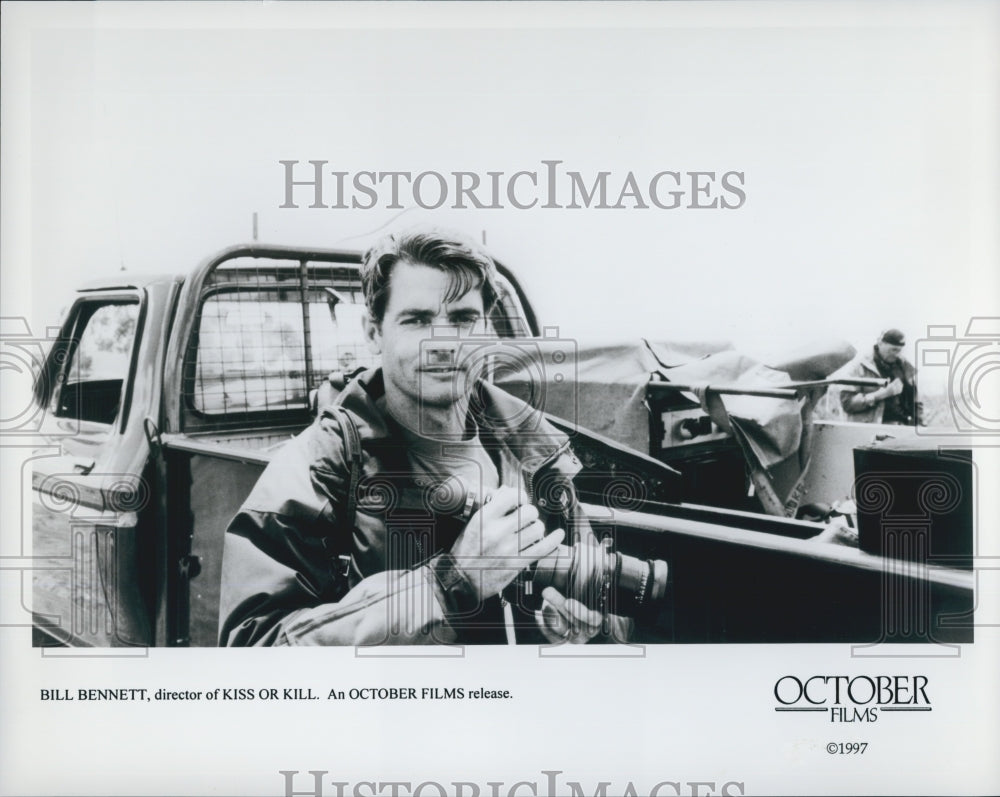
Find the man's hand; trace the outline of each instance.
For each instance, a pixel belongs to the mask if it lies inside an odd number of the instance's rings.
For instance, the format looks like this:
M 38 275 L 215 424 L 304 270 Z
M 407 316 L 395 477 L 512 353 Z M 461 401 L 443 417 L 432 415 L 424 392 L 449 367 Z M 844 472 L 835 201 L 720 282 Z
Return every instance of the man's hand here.
M 545 536 L 545 529 L 537 509 L 530 503 L 526 494 L 509 487 L 500 487 L 471 519 L 451 549 L 457 568 L 472 586 L 479 599 L 501 592 L 524 568 L 555 551 L 565 536 L 562 529 Z
M 547 587 L 542 591 L 543 601 L 542 608 L 536 612 L 536 621 L 545 638 L 552 644 L 567 642 L 577 644 L 586 643 L 600 631 L 602 620 L 600 612 L 589 609 L 582 603 L 572 598 L 567 599 L 553 587 Z
M 872 407 L 877 403 L 902 393 L 904 386 L 902 381 L 897 377 L 891 382 L 883 387 L 868 393 L 855 393 L 851 401 L 851 405 L 848 409 L 852 412 L 859 412 L 868 407 Z
M 897 377 L 889 384 L 882 389 L 885 397 L 890 397 L 899 395 L 903 391 L 904 385 L 900 378 Z
M 873 401 L 881 401 L 900 394 L 903 389 L 903 382 L 897 377 L 891 382 L 883 387 L 876 390 L 868 395 Z

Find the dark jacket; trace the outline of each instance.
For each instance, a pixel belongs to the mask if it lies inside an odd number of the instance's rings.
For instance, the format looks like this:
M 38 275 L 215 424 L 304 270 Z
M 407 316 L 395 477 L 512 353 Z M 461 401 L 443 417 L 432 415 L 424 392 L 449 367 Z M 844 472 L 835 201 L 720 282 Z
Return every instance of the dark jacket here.
M 346 527 L 349 466 L 345 459 L 344 432 L 335 408 L 322 409 L 314 423 L 277 453 L 226 531 L 220 609 L 220 645 L 343 644 L 347 645 L 500 642 L 507 638 L 499 599 L 480 604 L 448 551 L 464 524 L 428 501 L 428 492 L 412 478 L 399 426 L 375 405 L 384 392 L 381 370 L 365 372 L 349 384 L 336 400 L 350 415 L 359 434 L 362 451 L 357 510 L 351 529 Z M 477 398 L 480 439 L 498 465 L 501 483 L 521 486 L 551 493 L 553 483 L 564 491 L 562 500 L 541 502 L 560 506 L 560 514 L 547 517 L 547 525 L 567 528 L 567 542 L 593 541 L 593 534 L 580 513 L 569 481 L 581 466 L 569 450 L 568 439 L 520 401 L 490 384 L 480 383 Z M 349 592 L 335 575 L 340 555 L 350 555 Z M 517 622 L 526 629 L 529 623 L 523 616 Z

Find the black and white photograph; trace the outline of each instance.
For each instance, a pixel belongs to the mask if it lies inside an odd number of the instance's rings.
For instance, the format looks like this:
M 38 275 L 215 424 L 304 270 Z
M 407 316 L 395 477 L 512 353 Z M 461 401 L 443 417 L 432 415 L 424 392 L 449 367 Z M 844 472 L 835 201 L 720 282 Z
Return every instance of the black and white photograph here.
M 996 482 L 1000 464 L 1000 6 L 985 2 L 148 3 L 2 3 L 2 28 L 0 574 L 0 795 L 159 794 L 517 797 L 521 795 L 990 794 L 1000 789 L 1000 567 Z

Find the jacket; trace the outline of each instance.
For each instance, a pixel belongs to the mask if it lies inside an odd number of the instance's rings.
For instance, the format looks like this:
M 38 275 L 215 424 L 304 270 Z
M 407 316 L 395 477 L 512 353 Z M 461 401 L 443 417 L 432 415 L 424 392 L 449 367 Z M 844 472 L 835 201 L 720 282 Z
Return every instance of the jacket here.
M 903 384 L 903 392 L 898 396 L 878 401 L 871 407 L 853 411 L 850 407 L 851 401 L 856 394 L 872 392 L 876 389 L 866 389 L 845 386 L 840 389 L 839 397 L 841 406 L 849 421 L 880 424 L 884 422 L 885 411 L 887 402 L 895 402 L 897 414 L 906 417 L 906 425 L 922 424 L 922 406 L 917 397 L 915 370 L 909 362 L 901 358 L 890 366 L 891 373 L 887 378 L 892 379 L 899 378 Z M 844 371 L 838 372 L 839 376 L 869 378 L 885 378 L 876 366 L 873 352 L 858 357 L 846 366 Z
M 350 645 L 503 642 L 507 634 L 499 598 L 480 603 L 448 551 L 464 524 L 429 504 L 428 494 L 411 474 L 399 426 L 375 404 L 385 391 L 380 369 L 363 373 L 347 385 L 336 401 L 350 416 L 362 444 L 356 513 L 351 528 L 346 527 L 348 483 L 352 472 L 345 456 L 344 431 L 336 407 L 322 408 L 314 423 L 278 451 L 226 530 L 220 604 L 220 645 Z M 538 502 L 559 509 L 542 518 L 550 529 L 559 524 L 567 530 L 567 543 L 593 542 L 593 534 L 578 507 L 570 480 L 581 469 L 565 436 L 519 400 L 488 383 L 477 384 L 478 424 L 483 444 L 498 463 L 501 482 L 551 494 L 553 483 L 562 491 L 560 500 Z M 349 559 L 348 592 L 335 572 Z M 515 623 L 523 632 L 534 623 L 521 613 Z M 524 595 L 510 595 L 520 606 Z

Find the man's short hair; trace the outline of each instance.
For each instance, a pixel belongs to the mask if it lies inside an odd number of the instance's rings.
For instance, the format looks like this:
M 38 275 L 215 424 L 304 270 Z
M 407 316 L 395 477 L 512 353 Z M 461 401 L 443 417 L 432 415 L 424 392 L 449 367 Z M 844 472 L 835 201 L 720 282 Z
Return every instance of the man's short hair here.
M 481 290 L 485 312 L 489 314 L 501 296 L 496 266 L 492 258 L 471 239 L 457 233 L 435 229 L 424 229 L 386 235 L 365 253 L 361 267 L 362 286 L 369 315 L 377 324 L 382 322 L 389 297 L 392 270 L 398 262 L 403 261 L 439 269 L 449 274 L 451 281 L 445 301 L 452 302 L 476 288 Z

